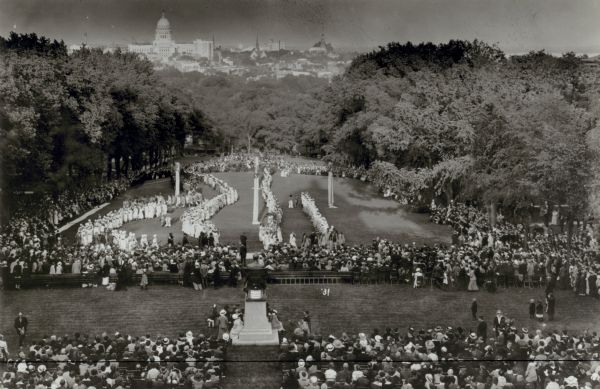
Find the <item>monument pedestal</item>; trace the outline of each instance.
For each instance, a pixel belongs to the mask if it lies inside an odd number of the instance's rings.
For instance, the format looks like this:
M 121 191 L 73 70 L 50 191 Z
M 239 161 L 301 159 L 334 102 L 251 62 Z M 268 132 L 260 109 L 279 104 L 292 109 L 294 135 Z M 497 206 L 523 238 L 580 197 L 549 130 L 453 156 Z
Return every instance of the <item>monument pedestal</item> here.
M 262 300 L 248 300 L 245 302 L 244 323 L 244 327 L 241 331 L 238 339 L 233 339 L 232 341 L 234 345 L 278 345 L 279 343 L 278 332 L 271 328 L 271 324 L 267 318 L 266 301 Z

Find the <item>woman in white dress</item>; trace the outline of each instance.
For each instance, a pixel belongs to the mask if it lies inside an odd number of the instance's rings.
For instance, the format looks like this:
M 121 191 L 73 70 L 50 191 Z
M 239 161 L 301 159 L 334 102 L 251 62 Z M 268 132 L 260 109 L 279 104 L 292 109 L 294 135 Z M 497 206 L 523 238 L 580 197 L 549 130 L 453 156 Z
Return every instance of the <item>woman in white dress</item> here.
M 474 268 L 471 268 L 469 272 L 469 278 L 468 291 L 477 291 L 479 290 L 477 284 L 477 279 Z
M 230 331 L 230 335 L 232 339 L 238 339 L 239 335 L 242 330 L 244 326 L 244 322 L 240 319 L 238 314 L 233 314 L 232 317 L 234 321 L 233 325 Z
M 147 234 L 142 234 L 141 237 L 140 242 L 140 246 L 145 249 L 148 245 L 148 243 Z
M 288 202 L 288 207 L 289 209 L 293 209 L 294 207 L 293 195 L 291 194 L 290 194 Z
M 559 214 L 558 210 L 554 210 L 552 213 L 551 220 L 551 225 L 558 225 L 558 220 Z
M 156 202 L 154 207 L 155 211 L 155 217 L 159 218 L 160 216 L 161 218 L 162 210 L 162 206 L 160 202 Z
M 294 232 L 291 232 L 289 238 L 289 244 L 293 247 L 297 247 L 296 241 L 296 237 Z
M 275 310 L 273 310 L 271 316 L 271 323 L 272 329 L 278 331 L 278 332 L 283 330 L 284 329 L 282 324 L 279 320 L 277 316 L 277 311 Z
M 149 202 L 146 208 L 146 214 L 145 212 L 146 219 L 150 219 L 154 217 L 154 204 L 153 202 Z

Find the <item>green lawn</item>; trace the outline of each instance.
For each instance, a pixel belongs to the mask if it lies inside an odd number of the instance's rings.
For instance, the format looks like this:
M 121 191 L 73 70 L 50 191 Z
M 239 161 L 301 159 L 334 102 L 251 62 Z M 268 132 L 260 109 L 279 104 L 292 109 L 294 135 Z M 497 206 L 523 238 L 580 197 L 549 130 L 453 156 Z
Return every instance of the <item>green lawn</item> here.
M 318 207 L 331 224 L 344 233 L 348 242 L 354 244 L 367 243 L 378 237 L 404 242 L 430 243 L 439 242 L 449 243 L 451 234 L 450 228 L 430 223 L 427 215 L 413 213 L 392 200 L 384 199 L 372 185 L 354 179 L 336 178 L 334 185 L 336 209 L 327 208 L 327 177 L 293 174 L 285 179 L 276 173 L 273 182 L 273 191 L 284 212 L 282 226 L 283 238 L 287 241 L 291 232 L 295 232 L 299 242 L 303 233 L 311 233 L 312 226 L 307 216 L 300 209 L 288 210 L 287 203 L 290 194 L 298 194 L 303 191 L 308 191 L 314 197 Z M 258 239 L 258 226 L 252 225 L 253 174 L 248 172 L 238 173 L 233 172 L 215 174 L 238 190 L 239 200 L 234 204 L 224 208 L 212 219 L 221 233 L 221 242 L 226 243 L 238 244 L 240 235 L 246 232 L 250 251 L 260 250 L 262 246 Z M 177 220 L 183 212 L 182 208 L 174 210 L 172 228 L 162 228 L 158 219 L 131 222 L 124 225 L 123 229 L 134 232 L 139 236 L 147 233 L 149 240 L 156 233 L 162 245 L 166 243 L 169 231 L 173 233 L 177 242 L 182 240 L 181 223 Z M 124 200 L 159 194 L 168 195 L 174 192 L 168 180 L 150 181 L 131 189 L 111 202 L 111 204 L 92 216 L 92 220 L 122 206 Z M 74 241 L 77 224 L 63 234 L 69 242 Z M 216 192 L 207 186 L 203 186 L 204 195 L 211 198 Z M 265 206 L 260 198 L 260 212 Z

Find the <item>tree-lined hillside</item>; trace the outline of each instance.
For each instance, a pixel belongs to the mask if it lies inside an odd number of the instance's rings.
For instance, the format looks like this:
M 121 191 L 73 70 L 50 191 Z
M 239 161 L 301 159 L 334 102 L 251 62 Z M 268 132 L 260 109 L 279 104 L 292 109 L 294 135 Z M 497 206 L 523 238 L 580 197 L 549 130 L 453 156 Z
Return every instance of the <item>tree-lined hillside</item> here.
M 68 55 L 64 44 L 31 34 L 19 35 L 13 33 L 8 39 L 0 38 L 0 122 L 3 187 L 4 191 L 27 190 L 60 191 L 68 186 L 97 181 L 104 175 L 119 175 L 165 158 L 182 148 L 187 134 L 206 135 L 211 129 L 203 113 L 181 92 L 168 87 L 155 76 L 151 63 L 128 53 L 103 53 L 99 50 L 84 49 Z M 113 159 L 117 162 L 115 168 L 110 167 Z
M 581 80 L 590 75 L 580 59 L 570 54 L 556 58 L 541 52 L 508 59 L 496 48 L 477 42 L 451 42 L 446 45 L 406 45 L 392 44 L 375 52 L 358 57 L 343 78 L 332 84 L 323 96 L 335 121 L 327 129 L 328 141 L 324 148 L 327 158 L 353 164 L 370 166 L 378 161 L 389 162 L 397 177 L 405 177 L 403 187 L 395 188 L 414 198 L 420 197 L 424 202 L 434 196 L 444 200 L 459 199 L 501 204 L 516 212 L 545 201 L 551 204 L 567 204 L 573 217 L 580 217 L 590 210 L 586 207 L 593 167 L 591 156 L 598 151 L 587 140 L 597 124 L 597 92 Z

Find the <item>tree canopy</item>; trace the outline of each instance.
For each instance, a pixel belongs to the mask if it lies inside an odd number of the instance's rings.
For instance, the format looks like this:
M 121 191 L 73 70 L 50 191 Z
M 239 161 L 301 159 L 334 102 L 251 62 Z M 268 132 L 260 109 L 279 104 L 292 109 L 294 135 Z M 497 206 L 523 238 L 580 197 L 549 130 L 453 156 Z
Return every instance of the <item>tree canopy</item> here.
M 356 57 L 343 76 L 328 83 L 306 77 L 289 77 L 279 80 L 252 82 L 229 76 L 208 76 L 164 72 L 160 75 L 169 84 L 190 94 L 233 144 L 291 152 L 296 151 L 335 162 L 368 167 L 389 178 L 395 190 L 411 198 L 429 202 L 433 197 L 443 201 L 455 199 L 500 204 L 516 212 L 546 201 L 553 204 L 569 205 L 572 216 L 588 213 L 591 182 L 600 182 L 591 158 L 598 155 L 598 145 L 593 142 L 600 112 L 598 73 L 571 52 L 556 58 L 542 51 L 508 58 L 499 48 L 476 40 L 471 42 L 454 40 L 444 44 L 391 43 L 372 52 Z
M 100 50 L 84 48 L 69 55 L 63 42 L 52 41 L 34 34 L 12 34 L 6 39 L 0 37 L 0 123 L 3 189 L 9 192 L 21 190 L 48 191 L 59 191 L 68 186 L 101 179 L 103 175 L 119 174 L 162 160 L 183 147 L 187 134 L 206 136 L 212 133 L 211 125 L 201 110 L 183 93 L 167 86 L 156 77 L 150 62 L 128 53 L 104 53 Z

